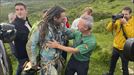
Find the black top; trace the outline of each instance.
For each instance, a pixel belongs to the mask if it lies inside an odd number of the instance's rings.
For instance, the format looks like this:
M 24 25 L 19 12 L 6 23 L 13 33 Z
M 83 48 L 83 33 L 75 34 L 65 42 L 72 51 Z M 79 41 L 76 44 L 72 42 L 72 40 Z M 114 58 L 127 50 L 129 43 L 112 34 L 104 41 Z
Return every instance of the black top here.
M 27 21 L 31 28 L 30 22 L 29 24 L 28 18 L 25 20 L 21 19 L 17 17 L 12 23 L 14 26 L 15 24 L 16 31 L 17 29 L 16 37 L 14 41 L 15 45 L 15 54 L 16 58 L 21 59 L 29 58 L 28 57 L 26 50 L 26 44 L 28 40 L 29 29 L 25 26 L 25 22 Z

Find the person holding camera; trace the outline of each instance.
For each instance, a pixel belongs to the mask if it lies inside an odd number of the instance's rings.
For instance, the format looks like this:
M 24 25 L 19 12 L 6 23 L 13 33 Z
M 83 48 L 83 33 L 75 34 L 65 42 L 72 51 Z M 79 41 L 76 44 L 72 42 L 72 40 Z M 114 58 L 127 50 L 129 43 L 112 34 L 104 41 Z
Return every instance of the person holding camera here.
M 117 61 L 120 56 L 122 64 L 123 75 L 129 75 L 128 68 L 128 59 L 127 61 L 123 53 L 124 49 L 123 51 L 124 45 L 125 43 L 127 38 L 133 38 L 134 36 L 134 16 L 131 15 L 132 11 L 133 10 L 129 7 L 124 7 L 122 10 L 122 11 L 121 15 L 116 15 L 112 16 L 112 20 L 113 18 L 112 22 L 109 23 L 107 27 L 107 30 L 110 31 L 115 31 L 115 34 L 113 44 L 113 50 L 110 64 L 110 68 L 109 73 L 103 74 L 106 75 L 114 75 L 114 73 Z
M 17 31 L 16 36 L 16 37 L 14 41 L 15 47 L 15 52 L 14 50 L 15 53 L 15 57 L 17 58 L 19 65 L 18 63 L 18 67 L 16 75 L 21 75 L 21 74 L 23 67 L 24 63 L 29 60 L 26 50 L 26 44 L 28 40 L 28 35 L 31 28 L 31 26 L 28 20 L 27 13 L 27 8 L 25 4 L 21 3 L 16 3 L 15 6 L 15 11 L 16 17 L 14 21 L 12 22 L 13 26 L 14 24 Z

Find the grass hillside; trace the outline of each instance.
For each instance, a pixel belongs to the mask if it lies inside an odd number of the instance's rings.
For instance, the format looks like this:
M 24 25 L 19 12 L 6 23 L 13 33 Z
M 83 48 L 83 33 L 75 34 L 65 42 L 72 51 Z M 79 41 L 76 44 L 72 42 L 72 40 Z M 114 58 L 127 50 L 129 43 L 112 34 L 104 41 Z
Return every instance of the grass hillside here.
M 134 4 L 130 1 L 132 0 L 28 0 L 28 3 L 27 0 L 24 0 L 22 1 L 28 5 L 29 13 L 29 18 L 32 24 L 33 24 L 37 21 L 40 20 L 41 16 L 40 15 L 43 9 L 49 8 L 55 5 L 59 5 L 65 8 L 66 8 L 66 12 L 69 19 L 70 25 L 74 19 L 80 16 L 81 12 L 85 7 L 89 6 L 93 8 L 94 24 L 93 33 L 95 34 L 97 41 L 97 46 L 96 50 L 94 50 L 92 55 L 91 58 L 89 66 L 89 71 L 88 75 L 101 75 L 106 72 L 108 72 L 109 68 L 110 59 L 112 52 L 112 47 L 113 37 L 112 33 L 106 31 L 105 26 L 106 28 L 106 25 L 111 19 L 112 14 L 120 13 L 121 9 L 125 6 L 130 6 L 133 10 L 134 8 Z M 7 15 L 8 13 L 13 11 L 14 4 L 19 1 L 19 0 L 11 0 L 13 1 L 9 4 L 3 5 L 2 3 L 0 6 L 0 22 L 7 22 Z M 121 65 L 121 61 L 119 60 L 117 63 L 116 69 L 115 71 L 115 75 L 122 75 Z M 12 62 L 14 70 L 14 75 L 15 75 L 15 71 L 17 66 L 16 63 L 17 63 L 16 60 L 9 51 L 9 56 L 11 56 L 13 62 Z M 134 62 L 130 62 L 128 67 L 134 71 Z M 134 15 L 134 10 L 132 14 Z M 8 47 L 7 47 L 8 49 L 10 48 Z M 130 74 L 133 75 L 134 75 L 134 74 Z M 21 1 L 23 0 L 20 0 Z

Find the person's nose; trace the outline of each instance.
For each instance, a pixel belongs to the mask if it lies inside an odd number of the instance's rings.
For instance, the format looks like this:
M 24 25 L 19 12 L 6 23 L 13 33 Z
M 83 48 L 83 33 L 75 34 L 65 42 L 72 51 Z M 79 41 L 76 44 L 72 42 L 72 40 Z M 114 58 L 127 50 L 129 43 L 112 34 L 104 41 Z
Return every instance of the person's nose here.
M 19 13 L 20 15 L 21 12 L 18 8 L 17 13 Z

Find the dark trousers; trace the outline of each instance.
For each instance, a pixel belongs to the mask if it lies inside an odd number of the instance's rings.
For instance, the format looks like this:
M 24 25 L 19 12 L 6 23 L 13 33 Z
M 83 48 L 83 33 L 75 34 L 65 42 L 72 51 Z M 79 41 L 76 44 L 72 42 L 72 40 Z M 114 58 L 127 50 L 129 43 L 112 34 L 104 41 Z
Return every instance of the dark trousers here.
M 18 59 L 18 66 L 17 70 L 16 75 L 21 75 L 22 69 L 23 71 L 23 66 L 26 61 L 28 61 L 28 58 L 24 58 L 26 59 Z
M 109 75 L 114 75 L 114 73 L 117 61 L 120 56 L 122 64 L 123 75 L 129 75 L 128 70 L 128 62 L 125 58 L 123 54 L 123 51 L 118 50 L 117 48 L 113 48 L 112 56 L 111 59 L 110 66 Z
M 62 57 L 66 60 L 67 56 L 67 52 L 63 51 L 62 53 Z
M 67 56 L 67 52 L 63 51 L 62 52 L 62 56 L 66 61 Z M 67 46 L 68 46 L 69 41 L 68 40 L 64 40 L 64 45 Z
M 77 75 L 87 75 L 89 66 L 89 61 L 80 61 L 76 60 L 72 55 L 68 63 L 65 71 L 65 75 L 74 75 L 75 72 L 77 72 Z

